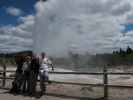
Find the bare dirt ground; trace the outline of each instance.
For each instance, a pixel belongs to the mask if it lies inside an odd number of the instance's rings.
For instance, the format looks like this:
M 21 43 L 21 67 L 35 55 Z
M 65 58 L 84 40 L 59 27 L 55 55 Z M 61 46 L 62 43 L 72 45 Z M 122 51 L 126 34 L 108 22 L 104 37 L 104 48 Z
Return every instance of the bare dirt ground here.
M 99 87 L 92 87 L 88 86 L 86 87 L 70 85 L 53 84 L 52 84 L 47 87 L 47 93 L 45 95 L 41 96 L 40 97 L 39 92 L 37 92 L 35 96 L 33 97 L 28 96 L 25 94 L 11 94 L 7 92 L 10 90 L 6 90 L 2 89 L 0 91 L 0 100 L 38 100 L 36 99 L 41 100 L 104 100 L 101 98 L 103 95 L 103 88 Z M 109 100 L 133 100 L 133 94 L 132 96 L 133 90 L 133 89 L 122 89 L 110 88 L 109 91 Z M 37 90 L 38 91 L 39 91 L 39 86 Z
M 38 92 L 35 97 L 31 97 L 20 94 L 18 95 L 14 95 L 7 92 L 7 90 L 0 90 L 0 100 L 37 100 L 35 99 L 44 100 L 96 100 L 94 99 L 103 97 L 103 88 L 101 87 L 82 86 L 74 85 L 67 85 L 51 83 L 53 84 L 49 85 L 48 85 L 47 89 L 47 93 L 41 97 L 40 98 Z M 89 83 L 102 83 L 102 81 L 103 77 L 101 75 L 101 77 L 93 75 L 85 76 L 87 75 L 50 75 L 50 79 L 53 80 L 64 82 L 64 81 L 68 82 L 72 82 Z M 133 100 L 133 94 L 132 96 L 133 90 L 133 88 L 127 88 L 129 89 L 123 88 L 109 88 L 109 100 Z M 109 75 L 109 82 L 110 84 L 119 85 L 133 85 L 133 76 L 131 75 L 121 75 L 123 76 L 118 75 L 114 76 L 115 75 Z M 118 69 L 109 69 L 110 72 L 125 72 L 125 70 L 117 68 Z M 56 68 L 55 71 L 73 71 L 71 70 L 60 68 Z M 6 87 L 10 88 L 11 86 L 11 82 L 12 81 L 8 80 L 6 86 Z M 126 69 L 126 72 L 132 72 L 133 70 L 131 67 L 130 69 Z M 37 91 L 39 91 L 39 84 L 37 87 Z M 10 68 L 8 69 L 15 70 L 14 68 Z M 7 76 L 11 75 L 9 74 L 11 73 L 7 73 Z
M 38 84 L 37 91 L 37 92 L 35 96 L 34 97 L 26 96 L 26 94 L 21 94 L 17 95 L 19 94 L 16 95 L 8 93 L 9 90 L 7 90 L 1 89 L 0 92 L 0 98 L 3 100 L 37 100 L 35 99 L 42 100 L 99 100 L 100 97 L 102 97 L 102 91 L 101 93 L 97 93 L 102 90 L 100 88 L 99 91 L 95 91 L 97 90 L 90 87 L 86 86 L 88 87 L 77 86 L 71 85 L 69 85 L 54 84 L 54 83 L 52 84 L 47 86 L 47 91 L 45 95 L 41 96 L 40 97 L 39 90 L 40 92 L 39 87 L 39 86 Z

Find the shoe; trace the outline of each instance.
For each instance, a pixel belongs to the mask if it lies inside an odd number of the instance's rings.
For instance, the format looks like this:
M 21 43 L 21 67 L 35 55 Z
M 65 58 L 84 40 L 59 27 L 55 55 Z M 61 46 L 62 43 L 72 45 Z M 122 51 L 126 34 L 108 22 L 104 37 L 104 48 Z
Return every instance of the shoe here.
M 50 81 L 48 81 L 48 84 L 52 84 L 52 82 Z
M 46 91 L 42 91 L 40 92 L 41 96 L 46 94 Z
M 30 92 L 26 94 L 29 96 L 31 96 L 34 95 Z

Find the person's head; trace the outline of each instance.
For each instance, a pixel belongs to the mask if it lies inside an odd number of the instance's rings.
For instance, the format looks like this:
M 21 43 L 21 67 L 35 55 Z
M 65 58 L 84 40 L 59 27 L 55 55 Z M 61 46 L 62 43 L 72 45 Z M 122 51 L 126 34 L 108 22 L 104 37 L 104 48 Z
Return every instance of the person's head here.
M 32 59 L 30 58 L 32 57 L 28 56 L 25 58 L 29 61 Z
M 46 56 L 45 52 L 42 52 L 41 55 L 42 59 L 43 58 Z
M 39 55 L 35 53 L 32 55 L 32 59 L 39 59 Z
M 31 59 L 31 57 L 30 56 L 26 56 L 25 59 L 26 61 L 30 61 Z
M 33 54 L 32 57 L 32 59 L 36 59 L 36 54 Z

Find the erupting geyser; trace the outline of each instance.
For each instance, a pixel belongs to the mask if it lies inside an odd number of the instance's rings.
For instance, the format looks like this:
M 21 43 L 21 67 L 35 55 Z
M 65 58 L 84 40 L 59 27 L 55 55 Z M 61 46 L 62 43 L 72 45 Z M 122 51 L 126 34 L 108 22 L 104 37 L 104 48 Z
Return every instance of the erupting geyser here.
M 44 51 L 50 55 L 61 56 L 67 55 L 70 52 L 78 53 L 82 54 L 87 52 L 91 53 L 100 52 L 107 52 L 112 51 L 116 39 L 113 37 L 119 36 L 120 31 L 121 27 L 119 23 L 117 22 L 116 21 L 115 17 L 110 17 L 105 14 L 106 12 L 102 13 L 100 9 L 96 9 L 95 6 L 101 7 L 101 9 L 103 5 L 99 2 L 106 0 L 53 0 L 48 0 L 45 2 L 42 0 L 36 4 L 36 12 L 37 12 L 35 20 L 34 37 L 34 51 L 38 53 Z

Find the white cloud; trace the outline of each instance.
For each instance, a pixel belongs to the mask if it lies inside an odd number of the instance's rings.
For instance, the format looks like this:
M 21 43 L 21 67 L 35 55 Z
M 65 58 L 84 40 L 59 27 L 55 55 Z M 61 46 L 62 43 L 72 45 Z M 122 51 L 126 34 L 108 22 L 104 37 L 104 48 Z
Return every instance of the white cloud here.
M 33 15 L 29 15 L 24 17 L 20 17 L 20 19 L 19 19 L 21 23 L 19 25 L 15 26 L 4 26 L 0 28 L 0 52 L 12 52 L 26 50 L 31 50 L 32 48 L 33 41 L 32 38 L 32 34 L 34 26 L 34 17 Z
M 23 17 L 21 17 L 17 20 L 21 23 L 15 27 L 16 26 L 8 26 L 0 28 L 0 32 L 1 36 L 0 35 L 0 41 L 3 41 L 3 44 L 0 44 L 3 49 L 1 50 L 7 50 L 14 51 L 18 50 L 31 49 L 33 45 L 31 44 L 34 40 L 34 49 L 38 52 L 45 51 L 49 54 L 54 55 L 59 55 L 59 56 L 67 54 L 69 50 L 70 51 L 77 52 L 83 54 L 84 52 L 95 53 L 99 53 L 112 52 L 113 50 L 117 50 L 120 48 L 126 48 L 129 44 L 132 48 L 133 46 L 133 40 L 132 42 L 133 35 L 133 31 L 127 32 L 125 37 L 121 34 L 124 34 L 120 32 L 125 28 L 122 24 L 126 24 L 131 23 L 133 22 L 132 14 L 133 10 L 133 5 L 132 0 L 49 0 L 46 2 L 38 2 L 35 6 L 36 12 L 36 16 L 32 15 L 30 15 Z M 33 36 L 33 41 L 32 40 L 32 33 L 34 33 Z M 3 36 L 3 40 L 1 37 L 2 36 Z
M 69 50 L 72 51 L 80 53 L 88 52 L 91 53 L 100 53 L 111 52 L 114 50 L 121 48 L 125 48 L 129 45 L 132 45 L 132 40 L 133 36 L 131 31 L 130 35 L 130 37 L 128 32 L 124 38 L 121 32 L 125 27 L 121 25 L 130 23 L 132 19 L 131 15 L 133 10 L 133 5 L 132 1 L 128 0 L 75 0 L 50 0 L 44 3 L 39 1 L 36 5 L 37 13 L 36 21 L 37 20 L 36 24 L 35 37 L 35 51 L 39 52 L 44 51 L 45 51 L 50 54 L 57 55 L 62 55 L 66 54 Z M 40 46 L 39 43 L 44 43 Z
M 21 9 L 13 7 L 8 7 L 7 9 L 6 7 L 6 12 L 11 15 L 14 16 L 19 16 L 23 13 Z
M 125 48 L 126 45 L 130 43 L 124 42 L 125 41 L 120 38 L 125 38 L 125 40 L 129 40 L 124 37 L 123 36 L 121 32 L 124 28 L 121 24 L 128 23 L 128 22 L 127 18 L 132 11 L 133 11 L 131 1 L 119 0 L 50 0 L 46 2 L 45 3 L 41 2 L 36 3 L 37 15 L 36 20 L 37 20 L 36 24 L 35 37 L 35 48 L 37 52 L 45 51 L 50 54 L 57 55 L 62 55 L 66 54 L 69 50 L 74 51 L 80 53 L 86 52 L 93 53 L 98 53 L 111 52 L 115 49 L 119 49 L 120 47 Z M 40 46 L 39 43 L 44 43 Z

